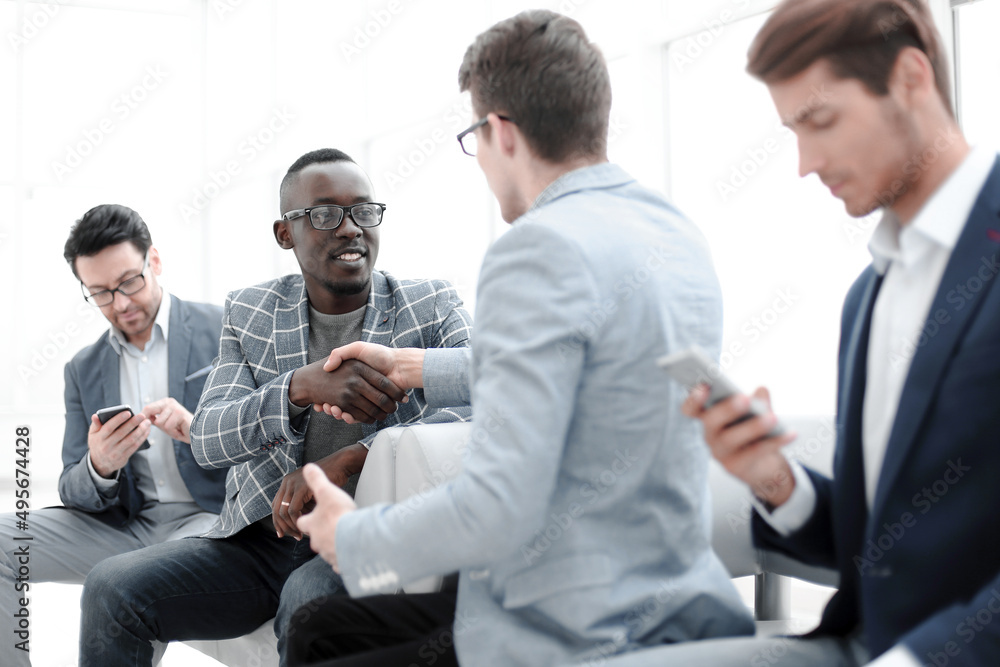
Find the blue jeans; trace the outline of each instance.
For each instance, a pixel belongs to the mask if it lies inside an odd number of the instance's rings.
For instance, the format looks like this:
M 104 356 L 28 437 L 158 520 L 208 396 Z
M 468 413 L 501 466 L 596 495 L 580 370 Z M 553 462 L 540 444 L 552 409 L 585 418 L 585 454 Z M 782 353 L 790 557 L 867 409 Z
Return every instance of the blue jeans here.
M 298 626 L 315 614 L 321 606 L 334 598 L 341 597 L 348 598 L 348 593 L 339 575 L 335 573 L 330 565 L 321 558 L 316 557 L 295 570 L 288 578 L 281 592 L 279 605 L 274 624 L 275 633 L 278 638 L 278 649 L 281 667 L 287 664 L 288 645 Z
M 314 556 L 305 540 L 298 542 L 288 537 L 279 539 L 271 532 L 255 524 L 226 539 L 190 538 L 156 545 L 106 559 L 95 566 L 86 579 L 81 604 L 80 665 L 84 667 L 132 667 L 136 665 L 151 665 L 153 656 L 152 641 L 232 638 L 251 632 L 276 614 L 283 585 L 293 571 Z

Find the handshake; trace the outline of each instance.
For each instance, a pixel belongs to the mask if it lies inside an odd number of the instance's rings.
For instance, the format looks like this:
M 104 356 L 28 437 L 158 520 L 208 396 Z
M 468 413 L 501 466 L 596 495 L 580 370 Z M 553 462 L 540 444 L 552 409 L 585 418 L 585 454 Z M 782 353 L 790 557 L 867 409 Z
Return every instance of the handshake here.
M 325 361 L 311 364 L 294 371 L 289 387 L 289 398 L 293 404 L 304 407 L 310 405 L 318 412 L 322 412 L 349 423 L 371 423 L 382 420 L 396 411 L 399 402 L 408 402 L 407 389 L 423 387 L 422 370 L 425 350 L 417 348 L 394 348 L 358 341 L 333 350 Z
M 413 348 L 391 348 L 364 342 L 355 342 L 332 351 L 328 358 L 297 369 L 293 374 L 289 386 L 289 400 L 300 407 L 310 406 L 348 423 L 371 423 L 382 420 L 396 411 L 399 403 L 408 401 L 406 390 L 423 386 L 422 371 L 425 350 Z M 338 498 L 341 506 L 353 508 L 353 501 L 342 490 L 337 494 L 334 485 L 343 487 L 351 476 L 361 471 L 367 455 L 367 448 L 360 443 L 339 450 L 315 462 L 324 473 L 313 472 L 313 480 L 306 479 L 306 468 L 299 468 L 286 475 L 272 501 L 272 518 L 278 538 L 288 535 L 300 540 L 303 534 L 297 524 L 298 519 L 311 510 L 315 499 L 314 488 L 324 487 L 323 493 Z M 333 558 L 332 550 L 323 557 Z

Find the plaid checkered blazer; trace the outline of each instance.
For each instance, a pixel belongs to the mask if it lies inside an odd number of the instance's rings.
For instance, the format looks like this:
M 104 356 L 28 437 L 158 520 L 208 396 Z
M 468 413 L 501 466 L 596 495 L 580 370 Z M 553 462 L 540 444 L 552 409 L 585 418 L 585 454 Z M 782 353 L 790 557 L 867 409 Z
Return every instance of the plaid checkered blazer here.
M 271 502 L 284 476 L 303 465 L 304 436 L 312 409 L 290 422 L 288 388 L 292 372 L 307 364 L 309 314 L 304 280 L 298 273 L 230 293 L 225 303 L 219 358 L 207 381 L 191 425 L 192 450 L 199 465 L 208 468 L 228 468 L 224 504 L 219 519 L 205 537 L 227 537 L 271 513 Z M 360 340 L 395 347 L 468 347 L 472 321 L 453 286 L 444 280 L 398 280 L 386 272 L 373 271 L 371 289 Z M 469 408 L 439 409 L 428 407 L 421 389 L 409 390 L 409 400 L 381 422 L 362 425 L 366 447 L 381 428 L 418 422 L 464 421 L 472 415 Z

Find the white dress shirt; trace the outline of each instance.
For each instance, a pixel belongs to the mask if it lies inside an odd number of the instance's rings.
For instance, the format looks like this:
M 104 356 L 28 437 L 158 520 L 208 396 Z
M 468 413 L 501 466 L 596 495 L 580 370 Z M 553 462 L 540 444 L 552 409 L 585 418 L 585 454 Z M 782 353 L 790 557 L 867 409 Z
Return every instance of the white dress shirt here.
M 996 159 L 996 155 L 989 150 L 974 148 L 962 163 L 928 200 L 908 226 L 902 226 L 892 210 L 886 209 L 869 245 L 874 270 L 885 277 L 875 301 L 869 338 L 866 386 L 862 418 L 862 439 L 866 500 L 871 509 L 905 380 L 914 354 L 932 336 L 933 326 L 925 328 L 931 305 L 953 250 Z M 804 525 L 813 513 L 816 502 L 815 488 L 799 463 L 791 462 L 796 482 L 795 489 L 789 499 L 771 514 L 759 503 L 755 503 L 759 513 L 780 534 L 787 535 Z M 898 646 L 870 664 L 880 667 L 918 667 L 919 663 L 906 647 Z
M 122 331 L 111 327 L 109 341 L 120 359 L 120 402 L 131 406 L 135 412 L 152 402 L 169 396 L 168 363 L 168 340 L 171 297 L 162 289 L 161 303 L 155 319 L 150 339 L 142 350 L 127 341 Z M 130 459 L 135 473 L 137 487 L 146 501 L 195 503 L 179 473 L 172 438 L 155 426 L 150 429 L 148 449 L 135 452 Z M 110 479 L 103 478 L 94 469 L 88 452 L 87 465 L 98 489 L 107 497 L 116 493 L 120 470 Z

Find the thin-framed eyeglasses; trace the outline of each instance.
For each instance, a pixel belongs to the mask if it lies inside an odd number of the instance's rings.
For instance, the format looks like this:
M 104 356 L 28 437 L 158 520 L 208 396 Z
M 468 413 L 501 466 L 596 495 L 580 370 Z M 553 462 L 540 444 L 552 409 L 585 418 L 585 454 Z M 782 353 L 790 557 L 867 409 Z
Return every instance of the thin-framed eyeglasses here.
M 144 258 L 143 264 L 139 274 L 123 281 L 116 287 L 112 289 L 106 289 L 91 293 L 87 287 L 81 282 L 81 288 L 84 297 L 87 302 L 97 307 L 104 307 L 113 303 L 114 299 L 114 293 L 119 292 L 126 296 L 130 296 L 140 291 L 144 288 L 146 283 L 144 275 L 149 265 L 149 256 L 147 252 Z
M 311 225 L 315 230 L 328 231 L 336 229 L 342 222 L 345 216 L 345 212 L 349 214 L 357 226 L 363 228 L 377 227 L 382 221 L 383 214 L 386 208 L 386 204 L 371 202 L 365 202 L 346 207 L 332 204 L 327 204 L 289 211 L 282 215 L 282 220 L 288 220 L 307 215 Z
M 488 116 L 481 119 L 462 132 L 457 135 L 457 139 L 463 152 L 471 157 L 475 157 L 477 149 L 477 139 L 475 131 L 486 124 L 488 121 Z M 515 123 L 511 118 L 498 114 L 497 117 L 502 120 Z

